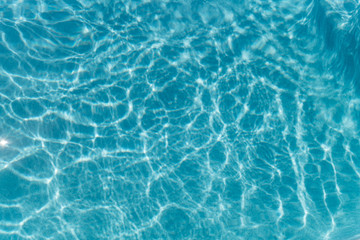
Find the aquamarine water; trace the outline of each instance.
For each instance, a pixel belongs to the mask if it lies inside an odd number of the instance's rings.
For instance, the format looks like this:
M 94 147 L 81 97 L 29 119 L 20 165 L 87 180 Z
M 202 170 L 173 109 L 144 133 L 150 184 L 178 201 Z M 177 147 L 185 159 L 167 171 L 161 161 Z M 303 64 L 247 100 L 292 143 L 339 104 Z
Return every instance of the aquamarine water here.
M 147 239 L 244 240 L 272 239 L 351 240 L 360 239 L 360 3 L 356 0 L 156 0 L 134 1 L 102 0 L 0 0 L 0 240 L 46 239 L 63 240 Z

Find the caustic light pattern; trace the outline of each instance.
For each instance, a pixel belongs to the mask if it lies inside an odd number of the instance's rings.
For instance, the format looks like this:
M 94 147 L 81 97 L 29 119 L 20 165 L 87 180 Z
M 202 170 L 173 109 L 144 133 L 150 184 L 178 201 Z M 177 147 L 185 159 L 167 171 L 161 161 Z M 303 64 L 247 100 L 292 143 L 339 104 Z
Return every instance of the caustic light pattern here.
M 74 240 L 141 239 L 270 240 L 274 239 L 353 240 L 360 238 L 360 4 L 357 0 L 243 0 L 180 0 L 176 1 L 60 0 L 0 0 L 0 240 Z

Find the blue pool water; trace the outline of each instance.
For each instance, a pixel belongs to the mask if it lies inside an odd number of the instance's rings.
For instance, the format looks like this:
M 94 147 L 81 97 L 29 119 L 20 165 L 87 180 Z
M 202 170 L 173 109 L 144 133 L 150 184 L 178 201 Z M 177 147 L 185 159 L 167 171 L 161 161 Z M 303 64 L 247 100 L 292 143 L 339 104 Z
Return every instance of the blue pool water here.
M 0 240 L 30 239 L 37 240 L 148 239 L 253 240 L 263 239 L 360 240 L 360 3 L 355 0 L 177 0 L 149 0 L 145 1 L 91 0 L 0 0 Z

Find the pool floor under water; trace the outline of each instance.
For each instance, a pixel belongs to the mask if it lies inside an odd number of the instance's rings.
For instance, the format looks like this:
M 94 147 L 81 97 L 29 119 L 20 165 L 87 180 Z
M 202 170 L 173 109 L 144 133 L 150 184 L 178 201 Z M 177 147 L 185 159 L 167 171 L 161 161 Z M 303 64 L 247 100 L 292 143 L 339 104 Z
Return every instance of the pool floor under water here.
M 321 0 L 283 0 L 261 1 L 206 0 L 174 1 L 62 0 L 58 1 L 0 0 L 0 240 L 50 239 L 59 240 L 155 239 L 254 240 L 263 239 L 360 240 L 360 3 L 354 0 L 339 1 Z

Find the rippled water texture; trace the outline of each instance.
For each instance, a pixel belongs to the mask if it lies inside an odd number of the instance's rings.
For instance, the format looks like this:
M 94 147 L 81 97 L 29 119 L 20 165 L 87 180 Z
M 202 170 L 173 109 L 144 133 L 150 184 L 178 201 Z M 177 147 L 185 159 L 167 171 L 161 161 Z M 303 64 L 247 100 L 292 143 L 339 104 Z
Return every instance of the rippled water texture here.
M 0 240 L 28 239 L 39 240 L 145 239 L 270 240 L 274 239 L 353 240 L 360 238 L 360 4 L 353 0 L 249 0 L 245 1 L 225 0 L 162 1 L 56 0 L 0 0 Z

